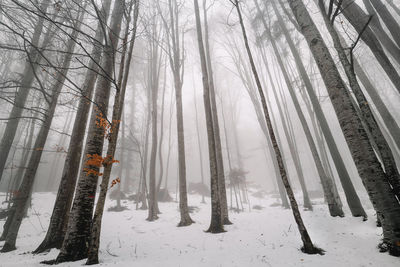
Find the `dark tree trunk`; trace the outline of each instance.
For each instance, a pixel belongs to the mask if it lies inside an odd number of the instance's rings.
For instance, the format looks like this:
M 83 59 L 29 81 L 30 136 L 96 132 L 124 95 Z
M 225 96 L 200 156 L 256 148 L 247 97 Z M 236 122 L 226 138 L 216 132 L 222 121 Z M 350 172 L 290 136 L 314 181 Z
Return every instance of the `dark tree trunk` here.
M 92 111 L 89 127 L 89 131 L 86 144 L 84 159 L 84 165 L 80 173 L 74 200 L 68 221 L 68 225 L 63 243 L 58 256 L 56 262 L 74 261 L 82 259 L 87 257 L 90 231 L 91 231 L 93 209 L 100 167 L 87 163 L 90 157 L 98 157 L 102 155 L 104 139 L 104 128 L 100 126 L 103 120 L 107 118 L 108 105 L 111 88 L 111 80 L 107 77 L 113 77 L 113 68 L 115 60 L 116 51 L 114 49 L 118 47 L 119 35 L 124 6 L 123 1 L 117 1 L 113 9 L 109 31 L 109 39 L 104 48 L 103 60 L 101 64 L 103 75 L 99 76 L 96 88 L 95 98 L 96 107 Z
M 97 65 L 101 58 L 102 50 L 102 46 L 97 45 L 93 45 L 92 52 L 92 60 L 85 75 L 85 80 L 83 84 L 82 95 L 80 98 L 66 158 L 57 195 L 46 236 L 34 253 L 41 253 L 52 248 L 61 248 L 63 242 L 73 198 L 78 173 L 82 154 L 82 149 L 87 123 L 90 107 L 90 100 L 92 99 L 95 84 L 97 77 L 98 66 Z M 102 11 L 103 21 L 107 20 L 108 15 L 111 4 L 111 0 L 103 1 Z M 103 30 L 100 22 L 97 27 L 95 39 L 102 43 L 104 38 L 103 34 Z
M 203 93 L 206 121 L 208 141 L 210 171 L 211 202 L 211 223 L 207 232 L 216 233 L 224 232 L 223 221 L 223 214 L 221 208 L 221 203 L 219 193 L 219 187 L 215 140 L 214 128 L 210 98 L 210 89 L 209 82 L 210 80 L 208 76 L 207 63 L 202 33 L 198 0 L 194 0 L 194 5 L 199 52 L 201 63 L 203 87 Z
M 41 58 L 39 51 L 39 42 L 42 34 L 44 21 L 44 17 L 39 17 L 34 28 L 34 30 L 31 42 L 31 47 L 27 55 L 28 57 L 25 63 L 21 83 L 15 98 L 13 107 L 10 113 L 9 118 L 0 143 L 0 180 L 1 180 L 8 156 L 18 128 L 20 118 L 24 109 L 35 75 L 34 74 L 39 62 Z M 46 13 L 47 8 L 50 4 L 51 0 L 44 0 L 40 6 L 40 12 Z M 49 30 L 45 35 L 49 39 Z

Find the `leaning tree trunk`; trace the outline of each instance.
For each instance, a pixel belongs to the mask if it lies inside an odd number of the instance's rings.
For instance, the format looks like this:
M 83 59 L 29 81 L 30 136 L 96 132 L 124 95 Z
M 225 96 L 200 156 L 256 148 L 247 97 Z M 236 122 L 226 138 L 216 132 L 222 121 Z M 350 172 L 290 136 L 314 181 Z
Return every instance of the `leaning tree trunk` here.
M 217 168 L 218 172 L 219 193 L 221 204 L 221 209 L 223 220 L 223 224 L 228 225 L 232 224 L 229 219 L 227 201 L 225 179 L 225 172 L 223 163 L 223 159 L 219 124 L 218 113 L 216 102 L 216 93 L 214 83 L 213 71 L 211 59 L 211 54 L 209 42 L 208 22 L 207 15 L 206 0 L 203 0 L 204 28 L 204 35 L 205 49 L 210 91 L 210 98 L 215 137 L 214 137 L 216 149 Z
M 139 9 L 139 1 L 135 0 L 135 5 L 133 30 L 127 58 L 125 64 L 125 59 L 127 52 L 127 39 L 129 31 L 130 16 L 127 22 L 125 36 L 123 43 L 124 48 L 123 48 L 119 73 L 118 89 L 115 98 L 112 117 L 112 131 L 109 140 L 107 152 L 107 159 L 104 163 L 104 172 L 100 188 L 100 192 L 94 215 L 93 220 L 89 243 L 88 258 L 86 265 L 99 264 L 98 256 L 100 241 L 100 237 L 102 220 L 107 193 L 116 149 L 120 123 L 124 106 L 126 89 L 127 85 L 135 40 L 136 37 L 137 21 Z M 133 3 L 131 3 L 128 14 L 130 15 Z M 121 185 L 119 182 L 117 186 Z
M 39 45 L 40 37 L 43 31 L 44 17 L 39 16 L 35 26 L 31 42 L 31 47 L 28 52 L 28 58 L 25 63 L 24 67 L 24 71 L 21 76 L 22 78 L 18 92 L 15 99 L 13 107 L 10 113 L 9 118 L 0 143 L 0 180 L 1 180 L 8 156 L 19 124 L 19 120 L 22 114 L 35 76 L 34 74 L 39 62 L 41 58 L 39 51 Z M 47 8 L 50 4 L 51 0 L 44 0 L 40 6 L 40 12 L 46 13 Z M 48 34 L 45 35 L 49 38 Z
M 80 173 L 74 200 L 68 221 L 68 225 L 64 240 L 58 256 L 56 262 L 74 261 L 86 258 L 92 221 L 92 216 L 100 167 L 100 164 L 90 164 L 101 156 L 103 148 L 105 130 L 102 125 L 107 117 L 108 105 L 110 95 L 111 81 L 108 77 L 113 77 L 113 68 L 115 60 L 115 50 L 118 46 L 120 29 L 124 10 L 123 9 L 124 5 L 123 1 L 116 1 L 113 10 L 109 32 L 108 40 L 104 48 L 104 54 L 101 68 L 104 73 L 99 78 L 96 89 L 95 98 L 96 107 L 92 111 L 84 158 L 84 165 Z
M 340 38 L 329 18 L 326 12 L 324 4 L 321 0 L 319 0 L 319 6 L 324 18 L 325 24 L 332 39 L 336 50 L 338 52 L 339 58 L 345 71 L 347 77 L 351 88 L 359 105 L 355 107 L 360 109 L 361 120 L 364 121 L 366 130 L 371 135 L 371 143 L 374 142 L 377 148 L 376 152 L 381 158 L 384 170 L 396 196 L 400 201 L 400 176 L 391 149 L 378 125 L 366 98 L 359 84 L 353 68 L 352 62 L 350 62 L 340 41 Z
M 322 162 L 319 156 L 317 148 L 314 141 L 310 130 L 308 126 L 304 115 L 302 111 L 293 87 L 286 69 L 282 60 L 276 43 L 272 36 L 272 35 L 265 20 L 262 18 L 264 26 L 273 48 L 277 61 L 285 80 L 290 95 L 295 107 L 296 112 L 299 118 L 308 143 L 313 157 L 322 186 L 326 200 L 327 200 L 330 213 L 332 217 L 339 216 L 344 216 L 339 196 L 334 193 L 333 187 L 335 186 L 330 178 L 326 173 L 323 167 Z M 259 14 L 262 16 L 257 0 L 254 0 Z
M 346 199 L 352 214 L 355 217 L 364 217 L 365 220 L 367 217 L 350 177 L 336 144 L 334 138 L 320 104 L 319 101 L 301 58 L 299 53 L 288 31 L 281 15 L 277 9 L 275 9 L 275 13 L 277 16 L 279 24 L 285 36 L 285 39 L 292 53 L 298 70 L 304 83 L 308 95 L 312 104 L 316 116 L 320 125 L 334 163 L 346 197 Z M 280 5 L 283 6 L 282 0 L 279 0 Z
M 305 253 L 310 254 L 322 253 L 322 250 L 316 248 L 313 244 L 306 228 L 304 224 L 293 192 L 288 180 L 282 157 L 275 135 L 272 125 L 263 90 L 249 45 L 247 35 L 244 24 L 238 0 L 235 0 L 234 3 L 238 15 L 241 28 L 246 49 L 254 77 L 260 97 L 262 105 L 265 118 L 269 132 L 270 137 L 274 148 L 275 153 L 279 166 L 282 180 L 285 186 L 291 205 L 293 214 L 299 230 L 303 243 L 302 251 Z
M 374 33 L 369 26 L 365 27 L 369 18 L 359 6 L 351 0 L 343 0 L 341 12 L 346 18 L 353 26 L 359 34 L 362 33 L 361 38 L 370 49 L 381 66 L 399 93 L 400 91 L 400 76 L 398 71 L 395 67 L 390 61 L 378 39 Z M 399 65 L 400 63 L 400 56 L 393 56 Z M 389 52 L 392 50 L 388 50 Z
M 369 0 L 376 10 L 389 31 L 397 44 L 398 47 L 400 47 L 400 26 L 398 22 L 392 15 L 386 6 L 383 2 L 385 0 Z
M 197 35 L 202 74 L 204 104 L 206 121 L 209 156 L 210 176 L 211 198 L 211 223 L 207 232 L 216 233 L 224 232 L 223 221 L 223 216 L 221 208 L 221 203 L 219 195 L 219 188 L 217 164 L 216 151 L 214 128 L 210 98 L 210 89 L 206 58 L 201 26 L 199 7 L 198 0 L 194 0 L 194 6 L 196 22 Z
M 65 78 L 67 74 L 75 47 L 76 41 L 84 14 L 82 9 L 78 15 L 76 26 L 75 24 L 73 28 L 74 29 L 68 42 L 66 51 L 60 71 L 58 71 L 55 80 L 56 82 L 52 90 L 51 102 L 46 112 L 43 124 L 41 127 L 34 146 L 34 150 L 31 156 L 20 187 L 17 194 L 14 199 L 14 202 L 11 213 L 8 220 L 11 220 L 10 227 L 6 236 L 4 245 L 1 252 L 8 252 L 16 249 L 15 245 L 20 226 L 25 213 L 25 208 L 28 202 L 31 193 L 37 170 L 39 166 L 42 154 L 48 135 L 54 115 L 59 95 L 64 84 Z
M 342 130 L 349 147 L 358 171 L 372 203 L 377 213 L 381 214 L 379 218 L 382 224 L 383 232 L 383 243 L 380 250 L 386 250 L 393 255 L 400 255 L 400 246 L 398 246 L 400 239 L 400 205 L 395 196 L 380 163 L 375 154 L 364 129 L 352 103 L 348 92 L 332 57 L 316 26 L 312 20 L 304 4 L 301 0 L 290 0 L 289 3 L 295 17 L 316 61 L 331 100 Z
M 61 180 L 46 236 L 34 253 L 41 253 L 52 248 L 61 248 L 64 237 L 69 214 L 72 203 L 82 153 L 82 149 L 90 106 L 90 100 L 92 100 L 95 83 L 97 78 L 98 64 L 101 58 L 102 50 L 102 45 L 93 45 L 91 54 L 92 58 L 85 75 L 85 80 L 83 84 L 82 95 L 80 98 L 68 150 L 63 169 Z M 103 21 L 107 20 L 108 15 L 111 4 L 111 0 L 103 1 L 102 11 Z M 103 42 L 104 36 L 103 29 L 100 21 L 96 30 L 95 41 Z

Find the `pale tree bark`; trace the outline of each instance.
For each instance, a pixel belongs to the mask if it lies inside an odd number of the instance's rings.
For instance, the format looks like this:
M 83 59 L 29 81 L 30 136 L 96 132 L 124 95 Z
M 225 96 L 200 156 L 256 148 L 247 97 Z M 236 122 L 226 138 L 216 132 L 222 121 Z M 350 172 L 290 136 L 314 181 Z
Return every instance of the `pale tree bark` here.
M 332 102 L 334 109 L 356 165 L 358 172 L 369 195 L 371 201 L 376 211 L 380 214 L 379 218 L 382 224 L 383 232 L 383 242 L 380 246 L 382 251 L 386 250 L 393 255 L 400 255 L 400 248 L 398 245 L 400 234 L 400 205 L 395 196 L 384 172 L 374 152 L 363 127 L 350 100 L 350 96 L 344 85 L 334 61 L 330 54 L 328 49 L 311 17 L 302 1 L 298 0 L 290 0 L 289 3 L 295 17 L 314 57 L 328 91 L 329 96 Z
M 382 119 L 383 124 L 387 127 L 388 131 L 392 137 L 398 149 L 400 149 L 400 138 L 398 138 L 400 135 L 400 128 L 392 113 L 388 109 L 376 88 L 368 76 L 365 72 L 360 64 L 357 59 L 354 59 L 354 69 L 357 76 L 367 92 Z
M 98 179 L 100 169 L 97 165 L 87 164 L 91 157 L 101 157 L 103 148 L 104 138 L 104 129 L 101 125 L 107 117 L 108 105 L 110 95 L 116 52 L 118 45 L 124 6 L 124 1 L 116 1 L 113 10 L 109 30 L 108 39 L 104 47 L 104 52 L 101 66 L 103 75 L 99 76 L 95 92 L 94 102 L 96 103 L 96 107 L 92 111 L 89 127 L 89 132 L 87 138 L 84 159 L 84 165 L 80 172 L 72 208 L 68 220 L 68 224 L 64 239 L 58 256 L 55 261 L 58 263 L 68 261 L 76 261 L 87 257 L 90 231 L 91 231 L 92 217 Z
M 93 45 L 91 54 L 92 58 L 86 71 L 82 91 L 82 95 L 80 98 L 69 145 L 58 190 L 57 195 L 46 236 L 34 253 L 41 253 L 52 248 L 61 248 L 63 242 L 73 198 L 82 152 L 83 143 L 87 124 L 90 107 L 90 101 L 93 96 L 94 88 L 97 77 L 98 65 L 100 61 L 103 49 L 101 45 Z M 104 0 L 101 11 L 101 17 L 96 30 L 94 39 L 103 44 L 104 34 L 101 24 L 108 20 L 107 19 L 111 4 L 111 0 Z
M 278 19 L 279 25 L 283 32 L 284 36 L 293 56 L 299 73 L 305 86 L 305 88 L 312 104 L 316 116 L 321 128 L 334 163 L 346 197 L 346 199 L 352 214 L 355 217 L 363 217 L 365 220 L 367 217 L 350 177 L 336 143 L 318 99 L 313 86 L 302 61 L 299 53 L 291 37 L 280 13 L 277 9 L 273 8 Z M 279 0 L 280 5 L 283 7 L 283 2 Z
M 400 176 L 390 147 L 382 133 L 369 105 L 369 104 L 358 82 L 352 63 L 348 58 L 344 49 L 341 43 L 340 38 L 326 12 L 324 2 L 319 0 L 319 6 L 324 18 L 325 24 L 332 39 L 342 65 L 344 69 L 353 93 L 357 101 L 356 107 L 360 109 L 360 118 L 365 124 L 367 133 L 369 132 L 372 140 L 370 142 L 374 142 L 376 145 L 376 152 L 381 158 L 384 170 L 396 196 L 400 201 Z
M 279 167 L 274 153 L 273 148 L 266 125 L 262 109 L 260 105 L 259 100 L 257 96 L 257 92 L 253 82 L 247 66 L 243 60 L 238 47 L 235 41 L 229 43 L 230 50 L 232 51 L 231 56 L 233 60 L 240 78 L 247 91 L 250 98 L 253 104 L 254 110 L 256 114 L 260 127 L 267 141 L 268 149 L 271 159 L 272 159 L 275 173 L 275 178 L 277 182 L 283 208 L 289 208 L 289 204 L 283 183 L 280 177 Z M 273 115 L 271 118 L 273 122 L 274 120 Z M 263 54 L 263 51 L 259 52 Z M 268 94 L 267 97 L 268 100 Z
M 362 33 L 361 38 L 370 49 L 381 66 L 393 84 L 395 88 L 400 93 L 400 76 L 398 71 L 392 63 L 386 54 L 383 48 L 375 34 L 379 35 L 381 31 L 373 32 L 369 25 L 365 27 L 367 23 L 370 18 L 356 3 L 351 0 L 343 0 L 341 7 L 341 12 L 352 25 L 356 30 L 359 34 Z M 394 55 L 393 57 L 400 65 L 400 56 Z M 395 51 L 394 49 L 388 49 L 388 52 Z M 384 40 L 384 37 L 380 36 L 380 40 Z
M 254 61 L 250 48 L 242 16 L 241 11 L 238 0 L 235 0 L 232 2 L 235 7 L 238 15 L 241 28 L 246 49 L 252 70 L 259 94 L 262 105 L 265 118 L 270 136 L 278 163 L 279 164 L 281 177 L 288 195 L 291 205 L 293 214 L 300 233 L 303 244 L 302 250 L 304 253 L 311 254 L 324 253 L 321 249 L 316 248 L 313 244 L 306 228 L 303 221 L 293 192 L 288 180 L 282 157 L 275 135 L 272 125 L 266 101 L 263 90 Z
M 48 109 L 46 111 L 43 124 L 42 124 L 35 142 L 34 149 L 31 156 L 17 195 L 15 195 L 11 213 L 7 219 L 11 221 L 7 234 L 5 238 L 5 242 L 1 252 L 8 252 L 16 249 L 15 245 L 20 226 L 22 222 L 25 213 L 25 209 L 32 190 L 37 170 L 39 166 L 42 154 L 50 129 L 57 104 L 58 98 L 63 87 L 69 68 L 76 43 L 76 39 L 80 30 L 80 27 L 85 13 L 84 10 L 80 10 L 73 25 L 73 30 L 71 34 L 71 37 L 67 43 L 62 65 L 55 78 L 55 84 L 52 89 L 52 93 Z
M 260 9 L 257 0 L 254 0 L 259 16 L 261 17 L 268 37 L 271 43 L 279 66 L 284 77 L 285 82 L 294 105 L 295 109 L 300 121 L 313 157 L 314 161 L 322 186 L 325 197 L 328 203 L 329 211 L 332 217 L 339 216 L 344 216 L 340 199 L 336 192 L 333 188 L 335 186 L 330 178 L 326 173 L 322 164 L 321 158 L 319 156 L 318 151 L 309 128 L 305 117 L 301 108 L 294 89 L 286 69 L 282 60 L 276 43 L 272 35 Z
M 189 214 L 187 195 L 186 174 L 186 162 L 184 130 L 183 114 L 182 93 L 184 70 L 185 51 L 184 40 L 185 29 L 180 24 L 179 18 L 180 14 L 180 8 L 178 2 L 175 0 L 168 0 L 168 9 L 169 17 L 168 21 L 164 19 L 165 28 L 167 32 L 168 40 L 168 55 L 170 67 L 173 75 L 175 91 L 177 126 L 178 158 L 179 191 L 179 197 L 180 221 L 177 226 L 187 226 L 192 224 L 193 222 Z
M 194 6 L 199 53 L 201 64 L 204 103 L 206 122 L 208 142 L 209 157 L 210 175 L 211 199 L 211 223 L 207 232 L 216 233 L 224 232 L 223 221 L 223 214 L 221 208 L 221 204 L 219 190 L 218 172 L 217 165 L 216 150 L 214 128 L 210 98 L 210 89 L 209 82 L 210 80 L 208 76 L 207 63 L 204 45 L 203 41 L 202 30 L 198 0 L 194 0 Z
M 194 91 L 194 101 L 193 99 L 195 110 L 196 126 L 197 140 L 199 152 L 200 171 L 201 178 L 201 182 L 204 187 L 205 187 L 204 179 L 203 160 L 203 155 L 202 151 L 201 144 L 200 134 L 198 113 L 196 97 L 196 89 L 195 85 L 193 85 Z M 206 203 L 205 200 L 204 192 L 202 192 L 202 199 L 201 203 Z

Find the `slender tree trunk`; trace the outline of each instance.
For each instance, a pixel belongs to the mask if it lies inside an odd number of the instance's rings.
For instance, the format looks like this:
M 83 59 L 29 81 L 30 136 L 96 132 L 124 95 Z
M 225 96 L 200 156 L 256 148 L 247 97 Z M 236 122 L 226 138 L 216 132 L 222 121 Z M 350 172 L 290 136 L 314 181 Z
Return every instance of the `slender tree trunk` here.
M 292 86 L 290 79 L 283 62 L 276 43 L 271 33 L 265 20 L 263 18 L 263 23 L 266 30 L 274 51 L 276 59 L 284 77 L 288 90 L 295 107 L 296 112 L 299 118 L 313 157 L 322 186 L 324 193 L 325 197 L 328 201 L 328 205 L 331 216 L 340 216 L 340 217 L 344 216 L 339 196 L 334 193 L 337 192 L 333 190 L 334 185 L 332 181 L 325 172 L 314 141 L 310 130 L 308 126 L 304 115 L 302 111 L 293 87 Z M 258 11 L 259 15 L 262 16 L 257 0 L 254 0 L 256 6 Z
M 331 155 L 340 179 L 346 198 L 348 204 L 352 214 L 355 217 L 361 217 L 368 218 L 363 208 L 345 165 L 338 149 L 332 133 L 330 129 L 326 118 L 323 112 L 317 96 L 300 56 L 300 55 L 287 29 L 282 17 L 279 12 L 276 12 L 279 24 L 285 36 L 285 39 L 288 44 L 294 58 L 298 70 L 304 83 L 308 95 L 311 101 L 314 111 L 322 130 Z M 280 5 L 283 6 L 282 0 L 279 0 Z
M 206 5 L 206 0 L 203 0 L 204 28 L 204 38 L 206 58 L 208 75 L 209 80 L 210 96 L 211 107 L 213 122 L 214 133 L 215 137 L 214 136 L 216 150 L 217 168 L 218 173 L 219 193 L 221 204 L 222 219 L 224 225 L 229 225 L 233 223 L 229 219 L 227 201 L 226 193 L 225 176 L 225 172 L 223 162 L 222 150 L 220 132 L 219 124 L 218 113 L 216 102 L 216 92 L 214 84 L 213 70 L 212 65 L 211 58 L 211 54 L 209 42 L 209 38 L 208 23 Z
M 209 82 L 210 80 L 208 76 L 207 63 L 202 33 L 198 0 L 194 0 L 194 6 L 196 22 L 197 35 L 202 74 L 203 88 L 203 93 L 208 140 L 209 159 L 210 169 L 211 204 L 211 221 L 210 226 L 207 232 L 216 233 L 224 232 L 223 221 L 223 214 L 221 208 L 221 203 L 219 193 L 219 187 L 217 163 L 216 152 L 215 138 L 211 104 L 210 101 L 210 89 Z
M 93 96 L 94 88 L 97 77 L 97 72 L 99 68 L 97 65 L 101 58 L 103 47 L 98 45 L 93 45 L 91 54 L 93 59 L 90 63 L 85 75 L 85 80 L 83 84 L 82 95 L 80 98 L 73 128 L 67 154 L 64 165 L 61 180 L 46 236 L 34 253 L 41 253 L 52 248 L 61 248 L 67 226 L 69 214 L 71 207 L 82 154 L 82 149 L 88 118 L 90 107 L 90 101 Z M 102 21 L 107 21 L 107 19 L 111 4 L 111 0 L 104 0 L 102 8 Z M 96 31 L 95 39 L 102 44 L 104 37 L 103 29 L 99 21 Z
M 289 3 L 295 17 L 317 63 L 319 69 L 327 89 L 340 124 L 354 160 L 360 176 L 376 211 L 382 215 L 379 218 L 382 224 L 384 238 L 381 246 L 381 250 L 388 250 L 391 255 L 400 255 L 400 248 L 398 245 L 400 234 L 400 205 L 395 196 L 384 172 L 369 142 L 368 138 L 352 104 L 348 93 L 328 49 L 310 16 L 303 2 L 299 0 L 290 0 Z
M 108 105 L 111 88 L 111 79 L 107 77 L 113 77 L 113 68 L 115 61 L 116 49 L 118 44 L 124 5 L 123 1 L 117 1 L 114 6 L 110 24 L 108 40 L 105 45 L 103 59 L 101 65 L 104 74 L 100 76 L 96 86 L 95 101 L 97 105 L 92 111 L 85 151 L 84 160 L 85 163 L 80 173 L 74 200 L 68 221 L 68 225 L 64 240 L 58 256 L 56 260 L 57 263 L 68 261 L 76 261 L 87 257 L 90 231 L 91 231 L 92 217 L 100 167 L 94 164 L 89 164 L 91 158 L 101 157 L 103 148 L 104 138 L 104 128 L 101 126 L 103 121 L 107 118 Z
M 322 251 L 314 246 L 309 235 L 307 230 L 304 224 L 293 192 L 288 180 L 282 157 L 275 135 L 272 125 L 264 94 L 258 74 L 250 48 L 241 12 L 238 0 L 235 0 L 234 4 L 237 11 L 245 45 L 251 67 L 260 97 L 262 105 L 265 118 L 269 132 L 270 137 L 274 148 L 275 153 L 280 169 L 281 177 L 288 195 L 291 205 L 293 214 L 299 230 L 303 243 L 302 251 L 305 253 L 310 254 L 322 253 Z
M 74 26 L 71 39 L 67 43 L 66 53 L 61 67 L 61 71 L 58 72 L 55 80 L 56 82 L 52 90 L 51 102 L 46 112 L 43 124 L 36 139 L 33 152 L 31 156 L 20 187 L 17 195 L 14 199 L 12 210 L 12 216 L 6 219 L 11 220 L 10 227 L 6 236 L 4 245 L 1 252 L 8 252 L 16 249 L 15 245 L 20 226 L 25 213 L 25 209 L 32 191 L 33 185 L 44 147 L 48 136 L 60 93 L 65 81 L 65 76 L 67 75 L 75 46 L 82 19 L 84 14 L 83 10 L 81 10 L 77 18 L 77 24 L 72 26 Z
M 205 187 L 204 178 L 203 161 L 203 157 L 201 145 L 200 134 L 199 123 L 197 106 L 196 95 L 196 90 L 194 93 L 194 100 L 193 100 L 195 108 L 196 125 L 197 139 L 198 146 L 199 152 L 200 171 L 201 179 L 202 186 Z M 202 199 L 201 203 L 206 203 L 205 201 L 204 190 L 202 193 Z M 194 88 L 195 91 L 195 86 L 193 86 Z
M 42 34 L 44 21 L 44 17 L 39 17 L 35 25 L 30 47 L 28 54 L 27 53 L 28 58 L 25 63 L 20 86 L 16 95 L 15 102 L 10 113 L 9 118 L 0 143 L 0 180 L 1 180 L 8 156 L 18 128 L 20 118 L 24 109 L 35 75 L 34 74 L 41 57 L 38 49 L 40 38 Z M 40 6 L 40 12 L 46 13 L 47 9 L 50 4 L 51 0 L 44 0 Z M 45 35 L 49 38 L 48 34 Z

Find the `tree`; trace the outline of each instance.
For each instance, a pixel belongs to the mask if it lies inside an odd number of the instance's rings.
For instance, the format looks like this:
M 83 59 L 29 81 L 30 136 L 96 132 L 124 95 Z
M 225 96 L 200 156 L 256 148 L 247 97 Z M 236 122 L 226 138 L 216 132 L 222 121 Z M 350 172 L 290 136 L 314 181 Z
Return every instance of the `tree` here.
M 290 7 L 296 19 L 314 57 L 328 91 L 329 96 L 332 102 L 334 109 L 356 165 L 359 174 L 368 193 L 372 203 L 376 211 L 382 215 L 379 218 L 382 224 L 384 239 L 380 247 L 382 251 L 388 251 L 393 255 L 400 255 L 400 248 L 398 245 L 400 235 L 398 225 L 400 225 L 400 205 L 395 196 L 384 172 L 378 160 L 368 139 L 367 135 L 351 101 L 349 95 L 341 78 L 338 70 L 320 33 L 311 18 L 303 2 L 299 0 L 289 0 Z
M 223 216 L 221 208 L 221 200 L 220 202 L 218 175 L 216 152 L 215 137 L 213 119 L 210 98 L 210 89 L 205 50 L 203 41 L 202 30 L 198 0 L 194 0 L 194 7 L 196 23 L 196 28 L 201 66 L 203 87 L 203 93 L 204 103 L 206 122 L 208 142 L 209 157 L 210 175 L 211 199 L 211 223 L 207 232 L 216 233 L 224 232 L 223 221 Z
M 68 261 L 76 261 L 87 257 L 89 237 L 91 229 L 93 209 L 98 178 L 100 174 L 100 168 L 103 162 L 101 157 L 105 135 L 105 127 L 107 124 L 107 112 L 111 86 L 111 82 L 115 82 L 112 77 L 113 77 L 116 49 L 118 48 L 119 36 L 125 5 L 124 1 L 116 1 L 113 10 L 109 30 L 108 38 L 104 48 L 104 52 L 101 65 L 103 75 L 99 76 L 95 92 L 95 100 L 96 106 L 92 111 L 86 145 L 84 159 L 85 163 L 80 173 L 72 207 L 68 220 L 68 224 L 63 243 L 56 261 L 58 263 Z
M 240 7 L 238 0 L 230 1 L 234 6 L 237 12 L 241 28 L 246 49 L 253 74 L 257 87 L 261 101 L 263 110 L 269 133 L 273 146 L 277 160 L 279 165 L 281 177 L 283 182 L 291 204 L 293 214 L 299 230 L 303 243 L 302 252 L 309 254 L 321 254 L 324 252 L 322 250 L 314 246 L 302 219 L 294 194 L 288 180 L 281 153 L 276 140 L 269 113 L 264 94 L 260 80 L 258 74 L 254 61 L 250 48 L 245 27 L 244 24 Z

